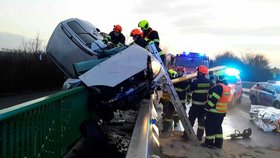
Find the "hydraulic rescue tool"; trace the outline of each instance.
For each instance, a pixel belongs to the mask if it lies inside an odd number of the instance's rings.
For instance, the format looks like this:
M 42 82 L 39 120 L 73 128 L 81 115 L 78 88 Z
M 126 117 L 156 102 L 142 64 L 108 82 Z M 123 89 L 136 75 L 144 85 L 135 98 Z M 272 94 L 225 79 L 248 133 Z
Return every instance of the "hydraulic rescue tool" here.
M 164 79 L 163 84 L 166 85 L 165 87 L 168 92 L 169 95 L 175 109 L 178 114 L 183 126 L 188 137 L 189 138 L 197 145 L 199 145 L 200 144 L 195 134 L 191 124 L 189 120 L 186 112 L 183 105 L 182 105 L 177 93 L 169 76 L 163 63 L 155 46 L 155 44 L 149 44 L 148 46 L 148 50 L 152 53 L 161 64 L 162 68 L 164 72 Z
M 249 138 L 252 133 L 252 129 L 250 128 L 246 129 L 244 129 L 242 134 L 239 130 L 235 130 L 233 134 L 228 135 L 227 137 L 232 137 L 229 139 L 237 139 L 239 137 L 245 138 Z

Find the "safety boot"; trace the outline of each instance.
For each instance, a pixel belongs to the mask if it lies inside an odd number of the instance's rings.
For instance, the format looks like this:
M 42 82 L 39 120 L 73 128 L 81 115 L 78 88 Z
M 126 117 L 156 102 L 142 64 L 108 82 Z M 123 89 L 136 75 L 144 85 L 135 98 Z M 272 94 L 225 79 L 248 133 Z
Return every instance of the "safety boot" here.
M 182 138 L 187 141 L 189 140 L 189 138 L 187 134 L 185 132 L 184 130 L 184 132 L 181 136 L 181 138 Z
M 205 138 L 205 142 L 200 145 L 203 147 L 213 148 L 214 144 L 213 141 L 213 139 L 209 139 Z
M 197 131 L 197 139 L 200 141 L 202 141 L 202 138 L 204 133 L 204 129 L 202 129 L 198 128 Z
M 172 122 L 168 121 L 163 121 L 162 124 L 162 132 L 168 132 L 172 130 Z
M 214 146 L 221 149 L 223 144 L 223 138 L 215 138 L 215 141 Z

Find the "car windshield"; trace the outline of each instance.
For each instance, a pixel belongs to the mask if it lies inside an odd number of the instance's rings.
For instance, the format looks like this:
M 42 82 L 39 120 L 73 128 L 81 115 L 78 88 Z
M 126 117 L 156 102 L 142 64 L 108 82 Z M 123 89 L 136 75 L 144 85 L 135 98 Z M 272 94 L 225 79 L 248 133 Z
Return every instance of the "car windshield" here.
M 280 94 L 280 85 L 274 85 L 275 90 L 277 94 Z

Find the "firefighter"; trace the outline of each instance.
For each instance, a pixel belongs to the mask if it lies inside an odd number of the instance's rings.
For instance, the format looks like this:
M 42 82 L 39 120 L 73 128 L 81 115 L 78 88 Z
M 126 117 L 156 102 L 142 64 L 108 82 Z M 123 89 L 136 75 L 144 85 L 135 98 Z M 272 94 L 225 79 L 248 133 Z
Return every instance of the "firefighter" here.
M 190 86 L 190 82 L 188 79 L 187 81 L 179 82 L 174 84 L 175 89 L 177 93 L 182 105 L 183 105 L 183 106 L 186 111 L 186 100 L 188 88 L 189 84 Z M 178 77 L 182 77 L 185 73 L 185 68 L 180 66 L 176 68 L 177 74 L 178 72 Z M 177 112 L 174 112 L 173 117 L 174 123 L 174 127 L 175 129 L 178 125 L 179 121 L 179 117 Z
M 192 100 L 192 106 L 190 107 L 189 114 L 189 120 L 192 126 L 193 126 L 196 118 L 198 122 L 197 135 L 198 140 L 201 141 L 204 133 L 205 112 L 205 107 L 207 103 L 208 93 L 209 89 L 213 86 L 213 84 L 206 76 L 208 73 L 208 69 L 205 65 L 200 65 L 197 69 L 197 78 L 191 82 L 189 89 L 188 98 L 188 99 L 191 98 Z M 187 138 L 185 131 L 183 137 Z
M 152 29 L 150 26 L 148 21 L 146 20 L 142 20 L 138 23 L 138 27 L 140 27 L 143 32 L 143 37 L 148 43 L 149 44 L 155 43 L 153 44 L 155 44 L 160 56 L 162 61 L 164 64 L 165 66 L 165 60 L 166 62 L 165 58 L 166 58 L 164 53 L 163 52 L 160 48 L 159 45 L 160 47 L 160 41 L 159 36 L 157 31 Z
M 134 43 L 135 43 L 144 48 L 146 48 L 146 47 L 148 44 L 146 40 L 142 37 L 142 33 L 143 35 L 142 31 L 136 28 L 132 30 L 130 34 L 130 35 L 133 39 Z
M 209 90 L 209 93 L 208 102 L 206 106 L 206 111 L 205 129 L 206 133 L 205 142 L 201 145 L 204 147 L 213 147 L 222 148 L 223 142 L 223 138 L 222 123 L 227 111 L 227 107 L 230 94 L 230 88 L 227 84 L 227 79 L 224 71 L 222 70 L 217 72 L 217 84 Z
M 110 41 L 114 44 L 115 47 L 117 47 L 125 45 L 125 37 L 122 33 L 122 29 L 121 25 L 117 24 L 118 25 L 114 25 L 113 29 L 114 30 L 109 33 L 110 37 Z
M 175 110 L 172 103 L 170 101 L 170 97 L 167 91 L 163 86 L 163 94 L 161 99 L 160 100 L 160 104 L 161 102 L 163 106 L 162 123 L 162 132 L 167 132 L 171 130 L 172 130 L 173 115 L 175 111 Z M 168 73 L 171 79 L 173 79 L 177 78 L 178 74 L 177 72 L 172 69 L 170 69 L 169 68 Z

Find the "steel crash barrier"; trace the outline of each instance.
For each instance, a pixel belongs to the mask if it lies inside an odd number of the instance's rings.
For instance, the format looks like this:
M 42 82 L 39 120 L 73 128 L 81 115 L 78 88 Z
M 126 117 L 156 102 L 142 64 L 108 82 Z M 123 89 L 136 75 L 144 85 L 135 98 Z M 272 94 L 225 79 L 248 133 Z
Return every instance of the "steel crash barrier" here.
M 55 94 L 27 102 L 8 108 L 0 110 L 0 157 L 4 158 L 17 157 L 62 157 L 80 137 L 79 125 L 90 116 L 87 110 L 88 100 L 87 90 L 83 87 L 79 87 L 67 91 L 63 91 Z

